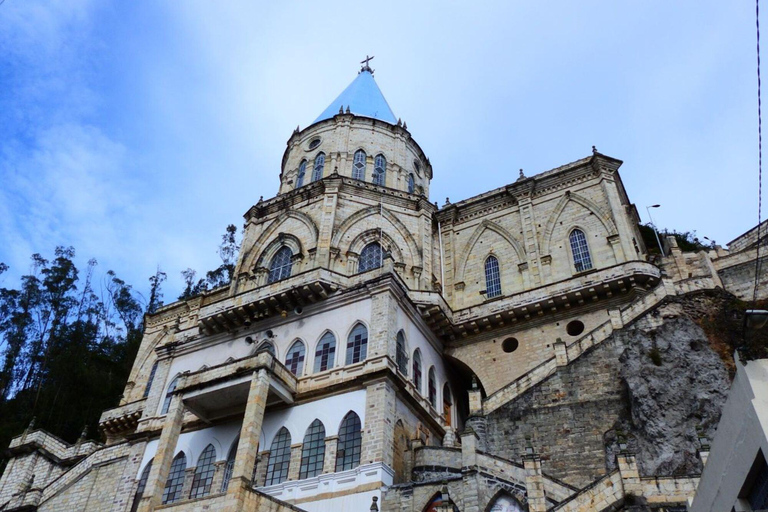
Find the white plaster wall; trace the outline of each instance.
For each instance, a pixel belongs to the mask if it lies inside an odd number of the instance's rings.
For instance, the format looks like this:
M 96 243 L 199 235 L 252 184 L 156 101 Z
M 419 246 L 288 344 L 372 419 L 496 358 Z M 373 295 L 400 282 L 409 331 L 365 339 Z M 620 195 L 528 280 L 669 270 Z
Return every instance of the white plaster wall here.
M 298 506 L 308 512 L 326 512 L 330 511 L 339 512 L 357 512 L 369 510 L 374 496 L 379 497 L 379 504 L 380 506 L 381 490 L 374 490 L 372 491 L 364 492 L 318 501 L 301 503 Z

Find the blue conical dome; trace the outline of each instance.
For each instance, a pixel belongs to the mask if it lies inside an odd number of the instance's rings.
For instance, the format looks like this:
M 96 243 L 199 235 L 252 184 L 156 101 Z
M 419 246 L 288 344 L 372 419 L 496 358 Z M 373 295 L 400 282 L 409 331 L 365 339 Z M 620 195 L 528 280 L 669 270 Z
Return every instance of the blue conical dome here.
M 341 107 L 345 113 L 348 107 L 351 113 L 356 115 L 378 119 L 393 124 L 397 124 L 397 119 L 392 111 L 369 70 L 363 69 L 352 82 L 320 115 L 312 124 L 328 119 L 339 113 Z

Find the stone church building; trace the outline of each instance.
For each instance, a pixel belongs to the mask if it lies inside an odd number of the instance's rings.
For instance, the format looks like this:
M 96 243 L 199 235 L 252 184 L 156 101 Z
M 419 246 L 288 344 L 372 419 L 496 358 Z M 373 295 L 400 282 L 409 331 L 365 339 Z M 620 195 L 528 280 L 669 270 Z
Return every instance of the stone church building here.
M 754 257 L 749 247 L 685 253 L 667 239 L 664 257 L 650 258 L 639 231 L 639 216 L 618 175 L 622 161 L 595 151 L 581 159 L 532 176 L 521 174 L 514 183 L 440 208 L 428 198 L 434 170 L 427 155 L 389 107 L 366 63 L 353 81 L 310 126 L 291 134 L 282 159 L 278 194 L 247 208 L 241 252 L 231 285 L 167 305 L 146 318 L 143 340 L 119 406 L 103 412 L 99 423 L 104 443 L 82 440 L 72 446 L 43 431 L 29 429 L 11 442 L 12 458 L 0 480 L 0 511 L 324 511 L 471 512 L 627 510 L 639 503 L 651 510 L 681 511 L 695 490 L 707 450 L 697 444 L 695 425 L 683 423 L 675 453 L 686 461 L 673 471 L 622 436 L 621 426 L 635 416 L 626 383 L 627 333 L 662 332 L 681 296 L 721 288 L 746 296 L 744 268 Z

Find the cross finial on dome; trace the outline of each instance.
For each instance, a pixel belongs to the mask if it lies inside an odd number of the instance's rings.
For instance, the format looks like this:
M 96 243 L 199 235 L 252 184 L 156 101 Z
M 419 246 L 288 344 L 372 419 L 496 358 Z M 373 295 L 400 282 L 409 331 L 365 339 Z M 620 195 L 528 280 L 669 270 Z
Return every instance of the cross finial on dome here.
M 361 72 L 366 71 L 370 72 L 373 75 L 374 71 L 369 65 L 370 60 L 371 60 L 376 56 L 367 56 L 366 54 L 366 58 L 360 62 L 364 65 L 360 69 Z

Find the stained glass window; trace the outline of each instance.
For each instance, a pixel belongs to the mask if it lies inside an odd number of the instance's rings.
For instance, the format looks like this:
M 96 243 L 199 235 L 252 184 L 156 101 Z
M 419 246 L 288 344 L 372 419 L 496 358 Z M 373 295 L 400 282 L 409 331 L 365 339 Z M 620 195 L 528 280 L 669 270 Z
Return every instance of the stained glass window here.
M 270 263 L 268 278 L 268 283 L 276 282 L 290 277 L 292 266 L 292 252 L 290 248 L 286 246 L 282 246 L 273 257 Z
M 365 180 L 366 159 L 366 155 L 364 151 L 358 150 L 354 155 L 353 169 L 352 176 L 354 179 L 361 180 Z
M 569 237 L 575 268 L 577 272 L 588 270 L 592 268 L 592 263 L 586 238 L 584 232 L 578 229 L 574 229 L 571 233 Z
M 333 367 L 335 360 L 335 351 L 336 343 L 335 336 L 330 332 L 326 332 L 322 337 L 319 342 L 316 349 L 314 364 L 314 371 L 315 373 L 323 371 Z
M 430 367 L 428 374 L 428 398 L 430 403 L 432 407 L 436 408 L 436 382 L 435 371 L 434 367 Z
M 372 242 L 365 246 L 361 252 L 358 263 L 358 272 L 365 272 L 372 269 L 379 268 L 382 264 L 382 252 L 380 244 L 377 242 Z
M 209 444 L 203 451 L 198 460 L 194 474 L 189 497 L 192 499 L 207 496 L 210 492 L 212 482 L 214 473 L 214 462 L 216 458 L 216 452 L 213 445 Z
M 405 337 L 404 336 L 403 331 L 398 331 L 396 339 L 396 362 L 398 370 L 405 375 L 407 375 L 408 365 L 408 357 L 406 349 Z
M 287 479 L 290 462 L 290 453 L 291 437 L 289 431 L 283 426 L 277 434 L 271 445 L 267 470 L 266 481 L 267 486 L 281 483 Z
M 322 179 L 325 161 L 325 153 L 319 153 L 316 157 L 314 162 L 314 166 L 312 176 L 312 182 Z
M 413 359 L 413 381 L 414 385 L 419 393 L 423 393 L 422 388 L 422 369 L 421 354 L 419 348 L 414 352 Z
M 185 454 L 181 451 L 173 460 L 170 469 L 168 478 L 164 490 L 162 498 L 162 504 L 172 503 L 178 501 L 181 497 L 181 493 L 184 481 L 185 471 L 187 463 Z
M 303 441 L 301 463 L 299 477 L 301 479 L 311 478 L 321 473 L 323 468 L 325 449 L 325 429 L 323 424 L 316 418 L 306 431 Z
M 299 188 L 303 186 L 303 182 L 305 177 L 306 171 L 307 162 L 306 160 L 302 160 L 299 166 L 297 178 L 295 188 Z
M 178 383 L 179 378 L 178 374 L 171 382 L 168 387 L 164 401 L 161 411 L 161 414 L 167 414 L 173 395 Z
M 346 363 L 347 365 L 356 363 L 366 359 L 367 353 L 367 347 L 368 335 L 366 327 L 362 324 L 358 323 L 351 332 L 348 338 L 346 353 Z
M 492 298 L 502 295 L 501 287 L 499 265 L 497 258 L 492 255 L 486 259 L 485 266 L 486 288 L 486 298 Z
M 131 508 L 131 512 L 136 512 L 140 503 L 140 501 L 143 496 L 152 464 L 152 460 L 150 460 L 145 467 L 141 474 L 138 484 L 133 503 Z
M 351 411 L 343 418 L 339 431 L 339 435 L 337 447 L 335 472 L 352 469 L 356 467 L 360 464 L 360 460 L 362 439 L 360 418 L 355 412 Z
M 409 193 L 413 194 L 415 190 L 415 183 L 414 176 L 411 172 L 408 176 L 407 180 L 407 184 L 408 192 Z
M 143 397 L 146 398 L 148 396 L 154 379 L 158 364 L 158 362 L 155 362 L 152 367 L 147 382 L 144 392 Z
M 376 156 L 374 164 L 373 183 L 377 185 L 386 186 L 386 160 L 384 156 L 380 154 Z
M 286 367 L 295 375 L 300 377 L 303 373 L 304 362 L 305 356 L 305 346 L 299 339 L 293 343 L 286 356 Z

